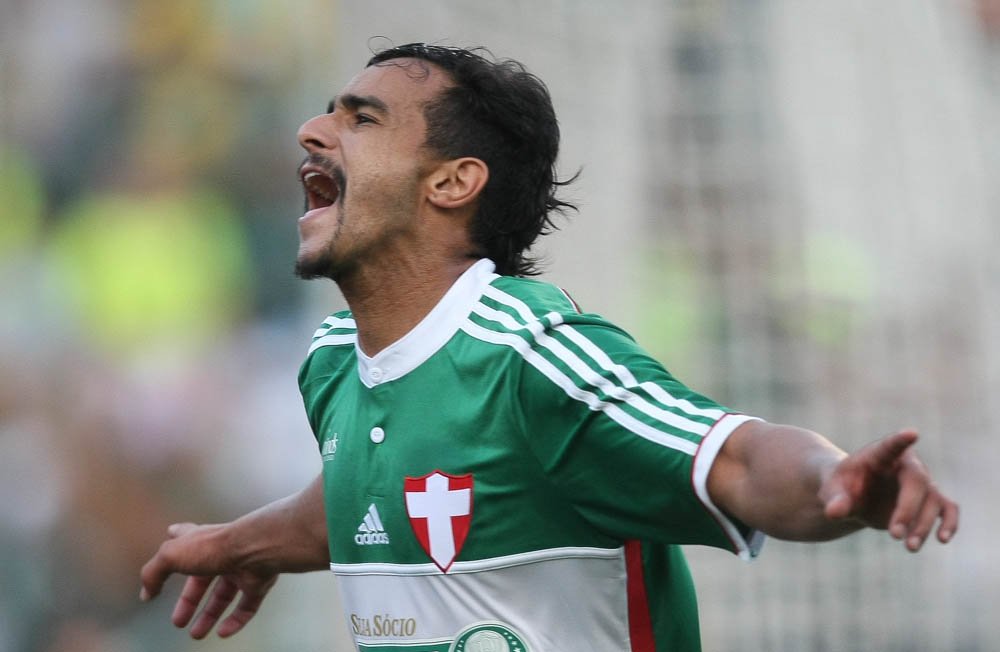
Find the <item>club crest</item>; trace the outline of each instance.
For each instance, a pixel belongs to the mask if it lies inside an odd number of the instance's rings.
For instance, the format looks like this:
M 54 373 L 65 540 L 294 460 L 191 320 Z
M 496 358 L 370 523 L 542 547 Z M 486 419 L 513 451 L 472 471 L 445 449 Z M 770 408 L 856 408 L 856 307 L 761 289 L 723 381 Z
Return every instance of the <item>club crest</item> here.
M 419 478 L 406 477 L 404 481 L 404 499 L 408 516 L 416 538 L 424 550 L 442 572 L 447 572 L 464 545 L 470 528 L 472 514 L 473 474 L 455 476 L 435 471 Z

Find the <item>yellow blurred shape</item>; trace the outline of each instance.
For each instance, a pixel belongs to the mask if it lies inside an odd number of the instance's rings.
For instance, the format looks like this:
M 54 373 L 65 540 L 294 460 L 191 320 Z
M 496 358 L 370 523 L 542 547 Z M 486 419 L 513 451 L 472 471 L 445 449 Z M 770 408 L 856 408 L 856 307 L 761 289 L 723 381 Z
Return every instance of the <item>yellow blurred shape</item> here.
M 251 289 L 249 256 L 244 233 L 230 204 L 210 191 L 151 198 L 124 196 L 100 196 L 87 199 L 71 208 L 52 242 L 52 260 L 83 329 L 106 349 L 126 355 L 148 348 L 203 345 L 221 337 L 246 310 Z

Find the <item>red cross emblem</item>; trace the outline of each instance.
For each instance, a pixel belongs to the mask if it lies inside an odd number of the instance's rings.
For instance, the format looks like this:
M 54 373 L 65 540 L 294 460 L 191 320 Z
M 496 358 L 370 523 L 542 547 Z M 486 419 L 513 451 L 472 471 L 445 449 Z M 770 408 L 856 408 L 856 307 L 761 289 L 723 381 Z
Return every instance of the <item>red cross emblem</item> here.
M 419 478 L 406 477 L 404 481 L 404 494 L 405 504 L 411 525 L 418 541 L 433 561 L 443 572 L 447 572 L 463 546 L 470 528 L 472 510 L 473 474 L 455 476 L 435 471 Z

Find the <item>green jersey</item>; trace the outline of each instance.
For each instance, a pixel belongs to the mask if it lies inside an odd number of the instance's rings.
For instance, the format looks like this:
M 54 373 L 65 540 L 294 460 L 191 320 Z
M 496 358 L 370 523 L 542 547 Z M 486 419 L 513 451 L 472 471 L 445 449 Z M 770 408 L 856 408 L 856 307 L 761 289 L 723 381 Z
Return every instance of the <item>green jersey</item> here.
M 747 557 L 757 552 L 759 537 L 715 508 L 705 485 L 713 460 L 730 433 L 751 417 L 735 414 L 684 387 L 619 328 L 594 315 L 581 314 L 561 289 L 535 280 L 496 276 L 491 261 L 481 260 L 464 273 L 430 313 L 406 336 L 371 358 L 358 349 L 355 324 L 349 312 L 334 314 L 318 329 L 299 377 L 306 408 L 322 457 L 331 568 L 338 576 L 349 628 L 360 651 L 449 652 L 491 650 L 498 652 L 685 652 L 700 649 L 695 594 L 678 544 L 702 544 L 727 548 Z

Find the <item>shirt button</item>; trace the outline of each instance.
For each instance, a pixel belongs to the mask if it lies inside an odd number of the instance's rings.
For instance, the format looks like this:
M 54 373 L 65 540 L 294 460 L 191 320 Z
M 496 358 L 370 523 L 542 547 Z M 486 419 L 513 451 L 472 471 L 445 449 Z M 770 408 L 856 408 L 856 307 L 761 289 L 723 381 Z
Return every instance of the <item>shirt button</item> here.
M 374 427 L 370 432 L 370 438 L 372 442 L 378 444 L 383 442 L 385 438 L 385 431 L 380 427 Z
M 383 372 L 379 367 L 375 367 L 370 370 L 370 376 L 373 381 L 377 382 L 381 380 L 383 376 Z

